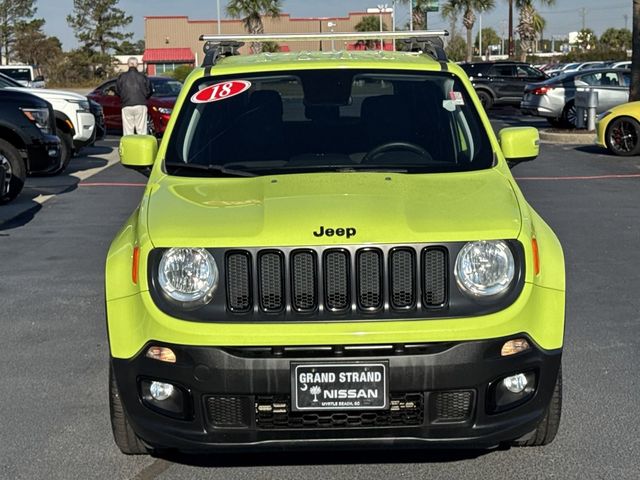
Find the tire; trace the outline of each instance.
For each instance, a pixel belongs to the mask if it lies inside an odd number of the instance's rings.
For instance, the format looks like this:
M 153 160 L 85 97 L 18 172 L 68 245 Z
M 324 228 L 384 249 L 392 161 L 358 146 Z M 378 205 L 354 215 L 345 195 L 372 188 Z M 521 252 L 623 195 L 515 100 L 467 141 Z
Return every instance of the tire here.
M 543 446 L 551 443 L 555 438 L 559 428 L 561 418 L 562 402 L 562 369 L 560 368 L 552 397 L 546 412 L 542 420 L 536 429 L 532 433 L 528 440 L 516 440 L 512 445 L 522 447 Z
M 631 117 L 619 117 L 610 122 L 605 133 L 605 142 L 609 151 L 619 156 L 631 156 L 640 154 L 640 123 Z
M 0 140 L 0 160 L 8 169 L 8 173 L 0 179 L 5 187 L 8 183 L 8 190 L 4 195 L 0 196 L 0 204 L 5 204 L 15 199 L 22 191 L 25 183 L 26 175 L 26 165 L 18 150 L 11 144 L 4 140 Z
M 149 454 L 150 450 L 145 445 L 132 428 L 129 422 L 120 397 L 114 375 L 110 365 L 109 372 L 109 398 L 110 414 L 113 436 L 116 444 L 122 453 L 129 455 L 136 455 Z
M 153 121 L 153 119 L 150 114 L 147 114 L 147 134 L 150 135 L 157 136 L 155 125 Z
M 59 174 L 65 171 L 68 166 L 73 155 L 73 140 L 70 134 L 61 132 L 58 135 L 61 145 L 61 161 L 60 168 L 52 174 Z
M 494 101 L 492 96 L 490 93 L 483 90 L 481 90 L 477 92 L 477 94 L 481 103 L 485 110 L 488 110 L 492 108 Z

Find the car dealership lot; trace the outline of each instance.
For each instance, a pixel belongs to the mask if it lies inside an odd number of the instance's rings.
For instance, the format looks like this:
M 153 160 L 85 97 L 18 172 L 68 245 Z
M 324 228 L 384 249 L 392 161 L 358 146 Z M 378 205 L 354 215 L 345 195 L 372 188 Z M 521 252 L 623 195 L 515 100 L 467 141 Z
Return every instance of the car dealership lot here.
M 500 478 L 517 471 L 533 478 L 636 478 L 640 469 L 637 402 L 640 397 L 640 323 L 637 267 L 640 263 L 638 209 L 640 202 L 640 158 L 621 159 L 592 148 L 543 144 L 539 160 L 516 167 L 515 174 L 527 198 L 555 230 L 563 244 L 567 263 L 567 325 L 564 364 L 565 389 L 563 419 L 557 440 L 548 447 L 481 452 L 431 451 L 337 452 L 207 456 L 129 457 L 120 454 L 111 438 L 107 398 L 107 369 L 108 353 L 103 304 L 103 269 L 107 248 L 116 231 L 136 205 L 143 190 L 144 177 L 115 165 L 85 179 L 83 175 L 61 179 L 54 191 L 52 179 L 30 179 L 24 194 L 29 202 L 41 195 L 54 195 L 0 227 L 0 334 L 2 349 L 0 408 L 2 420 L 0 451 L 0 478 L 244 478 L 248 479 L 353 478 Z M 110 138 L 88 156 L 72 160 L 71 172 L 104 167 L 116 158 L 115 140 Z M 525 124 L 546 125 L 508 109 L 492 112 L 496 127 Z

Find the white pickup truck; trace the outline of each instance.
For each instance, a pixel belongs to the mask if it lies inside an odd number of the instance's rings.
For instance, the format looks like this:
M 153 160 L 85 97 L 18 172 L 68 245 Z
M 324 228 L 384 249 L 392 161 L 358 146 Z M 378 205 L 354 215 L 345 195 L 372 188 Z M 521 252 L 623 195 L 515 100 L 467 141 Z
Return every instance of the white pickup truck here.
M 52 104 L 56 120 L 57 135 L 61 142 L 62 157 L 60 173 L 66 168 L 74 152 L 85 146 L 91 145 L 95 140 L 96 132 L 94 115 L 90 111 L 89 100 L 84 96 L 73 92 L 38 88 L 29 88 L 23 87 L 18 83 L 5 75 L 0 74 L 0 88 L 7 88 L 18 91 L 23 91 L 37 96 Z

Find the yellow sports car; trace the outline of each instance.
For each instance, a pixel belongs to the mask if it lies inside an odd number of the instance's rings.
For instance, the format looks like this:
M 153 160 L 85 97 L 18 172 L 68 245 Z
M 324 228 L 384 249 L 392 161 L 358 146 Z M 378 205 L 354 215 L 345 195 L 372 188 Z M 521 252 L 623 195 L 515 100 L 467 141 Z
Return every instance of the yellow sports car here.
M 605 112 L 598 116 L 596 124 L 597 138 L 596 143 L 600 146 L 606 148 L 615 155 L 625 156 L 640 155 L 640 102 L 636 101 L 619 105 Z

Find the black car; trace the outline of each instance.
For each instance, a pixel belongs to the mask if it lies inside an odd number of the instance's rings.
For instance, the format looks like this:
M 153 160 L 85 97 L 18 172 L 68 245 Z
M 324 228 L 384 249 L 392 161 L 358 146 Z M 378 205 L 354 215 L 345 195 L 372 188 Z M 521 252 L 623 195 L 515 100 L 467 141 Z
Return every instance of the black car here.
M 0 204 L 6 203 L 14 199 L 21 191 L 24 185 L 25 179 L 28 174 L 45 174 L 54 172 L 60 169 L 61 163 L 60 141 L 56 135 L 55 117 L 52 107 L 48 102 L 28 93 L 6 90 L 0 90 L 0 160 L 3 186 L 0 191 Z
M 506 104 L 519 105 L 523 98 L 525 86 L 529 83 L 541 82 L 548 78 L 546 74 L 526 63 L 507 61 L 499 61 L 495 62 L 483 62 L 469 63 L 461 65 L 469 77 L 485 109 L 489 109 L 495 104 Z
M 89 99 L 90 111 L 95 117 L 95 127 L 94 131 L 95 141 L 102 140 L 106 134 L 106 130 L 104 114 L 102 106 L 98 103 L 93 100 Z

